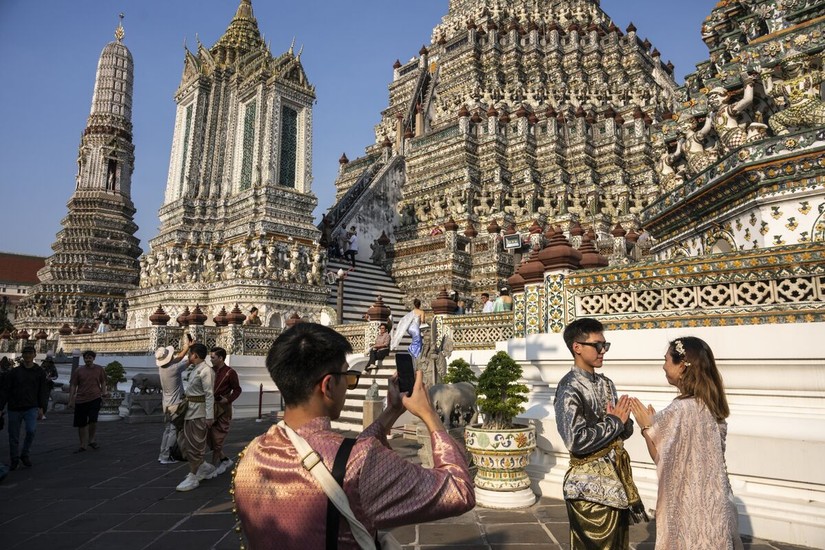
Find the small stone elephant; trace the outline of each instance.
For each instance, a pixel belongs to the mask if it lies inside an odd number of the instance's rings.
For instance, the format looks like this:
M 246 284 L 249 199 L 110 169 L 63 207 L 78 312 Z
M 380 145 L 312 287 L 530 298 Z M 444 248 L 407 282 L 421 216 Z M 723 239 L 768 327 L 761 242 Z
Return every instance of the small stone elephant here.
M 476 406 L 476 391 L 474 386 L 468 382 L 460 382 L 453 384 L 436 384 L 429 389 L 430 398 L 436 411 L 440 416 L 447 430 L 457 427 L 462 427 L 476 422 L 478 414 Z
M 138 394 L 148 394 L 161 393 L 162 390 L 159 373 L 140 373 L 132 376 L 132 386 L 129 393 Z

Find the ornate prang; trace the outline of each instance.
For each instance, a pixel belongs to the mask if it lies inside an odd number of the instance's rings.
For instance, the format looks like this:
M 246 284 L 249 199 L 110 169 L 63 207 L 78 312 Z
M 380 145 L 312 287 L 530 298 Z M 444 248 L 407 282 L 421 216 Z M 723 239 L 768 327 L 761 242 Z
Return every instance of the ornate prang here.
M 262 38 L 250 0 L 239 0 L 237 10 L 225 32 L 211 48 L 199 43 L 197 51 L 185 51 L 182 77 L 175 98 L 178 107 L 164 200 L 159 213 L 161 228 L 140 260 L 141 273 L 140 288 L 129 294 L 130 328 L 141 328 L 160 302 L 180 306 L 197 302 L 208 313 L 230 306 L 227 296 L 246 304 L 254 304 L 267 313 L 267 321 L 283 322 L 295 303 L 302 303 L 302 314 L 317 322 L 328 295 L 322 279 L 326 266 L 326 243 L 321 244 L 322 236 L 330 237 L 332 227 L 324 234 L 314 225 L 313 212 L 318 202 L 312 191 L 312 112 L 316 92 L 305 74 L 299 53 L 294 48 L 274 57 Z M 347 165 L 346 155 L 341 155 L 342 167 Z
M 52 334 L 64 325 L 85 325 L 103 317 L 108 318 L 113 329 L 125 328 L 126 322 L 126 294 L 137 287 L 140 267 L 137 259 L 141 252 L 138 239 L 134 235 L 137 229 L 134 219 L 135 209 L 131 197 L 131 178 L 134 168 L 134 147 L 132 140 L 133 59 L 130 51 L 123 43 L 124 33 L 121 20 L 115 33 L 116 40 L 107 44 L 100 54 L 92 98 L 91 110 L 77 150 L 77 170 L 75 179 L 66 185 L 67 194 L 71 191 L 67 214 L 52 246 L 53 253 L 38 274 L 40 280 L 17 307 L 16 325 L 33 331 L 41 329 Z

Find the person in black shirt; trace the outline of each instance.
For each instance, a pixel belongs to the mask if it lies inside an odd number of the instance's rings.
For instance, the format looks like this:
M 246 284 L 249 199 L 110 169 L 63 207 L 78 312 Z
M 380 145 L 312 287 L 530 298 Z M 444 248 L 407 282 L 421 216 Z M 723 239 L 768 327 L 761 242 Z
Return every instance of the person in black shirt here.
M 2 389 L 0 389 L 0 411 L 7 407 L 8 413 L 9 446 L 10 452 L 10 470 L 16 470 L 21 462 L 26 467 L 31 467 L 32 463 L 29 456 L 30 449 L 36 432 L 37 420 L 42 419 L 48 402 L 48 389 L 45 371 L 33 361 L 36 354 L 34 346 L 25 346 L 22 351 L 22 364 L 10 371 L 2 377 Z M 25 423 L 25 438 L 21 450 L 19 446 L 20 424 Z

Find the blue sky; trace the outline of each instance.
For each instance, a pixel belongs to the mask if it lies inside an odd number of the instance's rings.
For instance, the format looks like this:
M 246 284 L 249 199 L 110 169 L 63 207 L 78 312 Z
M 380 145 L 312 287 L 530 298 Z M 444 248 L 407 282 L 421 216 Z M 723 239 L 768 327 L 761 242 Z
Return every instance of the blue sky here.
M 159 224 L 157 212 L 162 203 L 167 175 L 175 107 L 173 96 L 182 75 L 184 42 L 194 51 L 197 38 L 209 47 L 222 35 L 241 0 L 0 0 L 0 151 L 0 195 L 3 204 L 0 237 L 0 251 L 48 256 L 74 187 L 77 150 L 90 108 L 96 67 L 101 50 L 113 37 L 120 11 L 125 14 L 126 43 L 135 61 L 133 116 L 136 165 L 131 188 L 139 239 L 145 251 Z M 316 86 L 317 100 L 314 110 L 313 192 L 319 197 L 318 216 L 332 205 L 338 161 L 342 151 L 355 160 L 374 139 L 374 127 L 387 103 L 394 60 L 408 61 L 429 41 L 432 29 L 448 11 L 448 0 L 306 0 L 299 2 L 252 0 L 259 26 L 275 55 L 287 50 L 294 36 L 297 48 L 304 46 L 302 60 L 309 79 Z M 716 4 L 715 0 L 601 0 L 601 6 L 623 30 L 631 20 L 642 38 L 646 37 L 675 65 L 678 82 L 708 55 L 700 36 L 700 24 Z

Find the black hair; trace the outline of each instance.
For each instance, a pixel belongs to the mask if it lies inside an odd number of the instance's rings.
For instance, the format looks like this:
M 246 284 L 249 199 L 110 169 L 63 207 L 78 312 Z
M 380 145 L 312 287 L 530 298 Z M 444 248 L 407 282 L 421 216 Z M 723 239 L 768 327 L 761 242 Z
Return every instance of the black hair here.
M 250 313 L 253 313 L 258 311 L 258 308 L 254 306 L 250 309 Z
M 227 355 L 227 353 L 225 349 L 221 347 L 214 347 L 212 348 L 211 348 L 210 352 L 215 354 L 219 356 L 223 359 L 225 360 Z
M 481 294 L 482 297 L 487 297 L 489 300 L 489 293 L 484 292 L 482 293 Z
M 208 353 L 207 347 L 201 343 L 195 343 L 190 346 L 188 351 L 191 355 L 191 353 L 195 353 L 200 359 L 205 360 Z
M 29 345 L 22 347 L 21 354 L 30 353 L 35 353 L 36 355 L 36 350 L 34 346 Z
M 314 323 L 305 322 L 297 324 L 281 333 L 273 343 L 266 358 L 266 366 L 273 380 L 280 391 L 286 406 L 294 406 L 306 402 L 311 395 L 314 387 L 327 373 L 339 371 L 346 358 L 347 353 L 352 353 L 352 346 L 346 338 L 329 327 Z
M 83 352 L 82 356 L 85 358 L 85 356 L 90 355 L 94 358 L 92 359 L 96 358 L 96 352 L 92 350 L 87 350 Z
M 421 304 L 421 301 L 417 298 L 413 300 L 413 304 L 415 308 L 420 308 Z
M 604 327 L 602 323 L 596 319 L 586 318 L 580 318 L 569 324 L 565 329 L 563 334 L 563 338 L 568 349 L 573 355 L 573 342 L 586 340 L 589 335 L 595 333 L 600 333 L 604 332 Z

